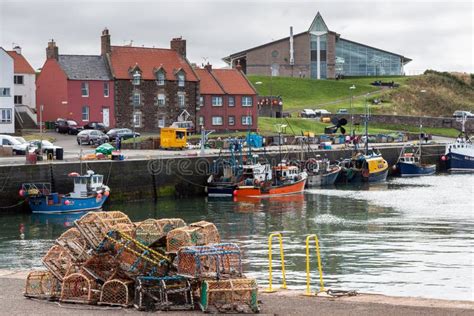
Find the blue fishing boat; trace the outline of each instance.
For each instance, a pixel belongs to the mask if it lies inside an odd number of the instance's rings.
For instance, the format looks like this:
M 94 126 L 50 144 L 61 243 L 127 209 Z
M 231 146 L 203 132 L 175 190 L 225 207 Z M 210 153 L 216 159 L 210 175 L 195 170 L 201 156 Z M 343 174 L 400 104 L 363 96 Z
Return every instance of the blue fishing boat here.
M 20 191 L 20 196 L 26 198 L 33 213 L 60 213 L 79 212 L 100 209 L 107 199 L 110 194 L 110 188 L 103 184 L 103 175 L 96 174 L 90 169 L 84 176 L 74 172 L 68 175 L 74 182 L 74 191 L 67 194 L 61 194 L 56 192 L 52 192 L 51 187 L 51 183 L 24 183 Z
M 465 123 L 468 117 L 464 116 L 462 119 L 462 130 L 456 141 L 447 145 L 445 155 L 441 158 L 446 161 L 446 165 L 448 172 L 455 173 L 470 173 L 474 172 L 474 146 L 470 139 L 465 131 Z
M 421 138 L 420 140 L 418 149 L 413 148 L 415 147 L 405 145 L 402 150 L 395 166 L 394 165 L 396 173 L 403 177 L 413 177 L 431 175 L 435 174 L 436 170 L 436 164 L 426 164 L 422 163 L 421 156 Z

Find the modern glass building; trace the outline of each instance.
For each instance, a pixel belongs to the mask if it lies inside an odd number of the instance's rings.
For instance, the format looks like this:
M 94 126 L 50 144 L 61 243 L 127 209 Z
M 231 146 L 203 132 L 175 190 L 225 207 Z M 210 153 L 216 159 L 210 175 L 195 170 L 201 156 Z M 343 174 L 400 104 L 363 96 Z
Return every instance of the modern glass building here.
M 400 75 L 404 74 L 403 66 L 412 60 L 401 55 L 342 38 L 338 33 L 329 30 L 319 11 L 307 31 L 294 35 L 290 27 L 290 36 L 285 38 L 230 55 L 222 59 L 233 67 L 239 66 L 248 74 L 259 74 L 266 75 L 311 77 L 317 79 L 332 79 L 343 76 L 379 76 Z

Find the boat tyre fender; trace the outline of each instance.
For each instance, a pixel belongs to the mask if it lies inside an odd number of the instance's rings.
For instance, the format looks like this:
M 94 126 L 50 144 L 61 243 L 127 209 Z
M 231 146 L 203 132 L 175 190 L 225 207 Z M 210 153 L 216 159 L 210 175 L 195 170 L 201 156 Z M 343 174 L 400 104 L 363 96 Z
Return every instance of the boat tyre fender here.
M 369 171 L 367 170 L 363 170 L 362 175 L 364 176 L 362 177 L 368 178 L 369 176 Z
M 257 179 L 254 180 L 254 185 L 257 186 L 261 185 L 260 184 L 260 181 Z

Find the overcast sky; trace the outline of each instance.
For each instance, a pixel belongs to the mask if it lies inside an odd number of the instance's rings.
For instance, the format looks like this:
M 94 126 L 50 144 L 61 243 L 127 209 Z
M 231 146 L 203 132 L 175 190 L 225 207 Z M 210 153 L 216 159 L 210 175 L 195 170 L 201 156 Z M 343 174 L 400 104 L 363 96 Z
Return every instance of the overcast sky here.
M 240 1 L 223 0 L 215 1 L 160 1 L 64 0 L 46 1 L 0 0 L 0 45 L 10 51 L 13 43 L 20 44 L 23 52 L 34 68 L 40 68 L 45 60 L 45 48 L 49 39 L 54 38 L 58 45 L 60 54 L 100 54 L 100 34 L 104 27 L 109 28 L 113 45 L 129 44 L 132 39 L 134 46 L 161 47 L 168 48 L 171 37 L 182 36 L 187 40 L 187 56 L 190 61 L 200 64 L 206 59 L 216 67 L 225 66 L 221 58 L 233 53 L 277 39 L 288 36 L 291 25 L 297 34 L 308 29 L 316 13 L 320 11 L 329 29 L 338 33 L 344 38 L 400 54 L 413 59 L 405 68 L 407 74 L 418 73 L 428 68 L 446 71 L 459 71 L 474 72 L 473 49 L 473 2 L 455 0 L 439 2 L 423 0 L 401 1 L 392 0 L 360 1 L 335 0 L 327 1 L 272 1 L 268 0 Z

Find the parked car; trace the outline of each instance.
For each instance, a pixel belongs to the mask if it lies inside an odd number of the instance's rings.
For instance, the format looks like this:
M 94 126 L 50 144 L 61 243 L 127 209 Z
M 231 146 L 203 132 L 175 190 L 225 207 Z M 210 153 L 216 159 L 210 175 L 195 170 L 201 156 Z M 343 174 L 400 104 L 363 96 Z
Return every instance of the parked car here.
M 58 119 L 55 123 L 55 128 L 56 132 L 61 133 L 66 133 L 70 135 L 75 135 L 79 133 L 83 128 L 77 124 L 78 123 L 72 120 Z
M 41 144 L 41 148 L 43 151 L 46 150 L 53 150 L 53 154 L 55 155 L 56 153 L 56 149 L 62 149 L 62 147 L 54 145 L 54 144 L 47 140 L 33 140 L 29 142 L 30 147 L 39 148 L 40 143 Z
M 97 130 L 101 131 L 105 133 L 107 132 L 107 128 L 103 123 L 97 122 L 89 122 L 88 124 L 84 125 L 83 129 L 86 130 Z
M 324 115 L 329 115 L 332 113 L 324 109 L 316 109 L 314 110 L 315 114 L 316 117 L 320 117 Z
M 468 118 L 474 117 L 474 113 L 473 115 L 472 113 L 468 111 L 464 111 L 458 110 L 453 113 L 453 117 L 459 118 L 464 116 Z
M 15 136 L 13 137 L 20 142 L 22 144 L 24 144 L 28 143 L 23 137 L 19 137 Z
M 349 114 L 349 111 L 346 109 L 338 109 L 337 113 L 335 113 L 340 115 L 344 114 Z
M 109 137 L 101 131 L 97 130 L 93 130 L 89 129 L 90 130 L 84 130 L 78 133 L 77 138 L 77 142 L 79 145 L 83 144 L 92 145 L 90 144 L 95 144 L 99 145 L 105 143 L 109 141 Z
M 0 146 L 5 147 L 11 147 L 14 155 L 25 155 L 29 145 L 28 143 L 22 143 L 14 137 L 9 135 L 0 135 Z
M 316 117 L 316 114 L 314 110 L 310 109 L 305 109 L 300 112 L 301 117 L 306 118 L 312 118 Z
M 115 128 L 106 133 L 108 134 L 107 135 L 112 142 L 118 135 L 118 137 L 123 140 L 135 137 L 139 137 L 140 135 L 141 134 L 137 132 L 133 133 L 133 131 L 127 128 Z

